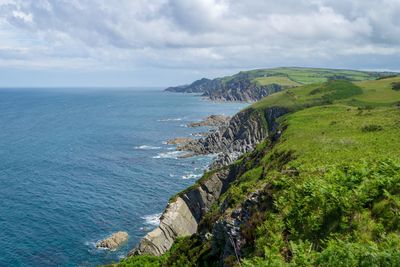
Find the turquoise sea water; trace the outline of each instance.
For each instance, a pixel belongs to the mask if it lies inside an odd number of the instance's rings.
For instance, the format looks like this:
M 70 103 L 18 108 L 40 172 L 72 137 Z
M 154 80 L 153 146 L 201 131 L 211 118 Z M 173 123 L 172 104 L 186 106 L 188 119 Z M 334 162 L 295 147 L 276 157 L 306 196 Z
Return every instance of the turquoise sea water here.
M 183 159 L 178 159 L 174 147 L 163 143 L 170 138 L 185 136 L 205 130 L 185 128 L 188 122 L 198 120 L 210 114 L 221 114 L 232 115 L 245 106 L 237 103 L 212 103 L 191 95 L 165 93 L 158 90 L 135 90 L 129 91 L 107 90 L 80 90 L 1 89 L 0 95 L 0 266 L 94 266 L 119 260 L 148 231 L 157 226 L 157 215 L 161 212 L 172 195 L 195 182 L 211 159 L 210 157 Z M 118 230 L 128 231 L 130 237 L 129 242 L 116 252 L 95 249 L 95 242 Z

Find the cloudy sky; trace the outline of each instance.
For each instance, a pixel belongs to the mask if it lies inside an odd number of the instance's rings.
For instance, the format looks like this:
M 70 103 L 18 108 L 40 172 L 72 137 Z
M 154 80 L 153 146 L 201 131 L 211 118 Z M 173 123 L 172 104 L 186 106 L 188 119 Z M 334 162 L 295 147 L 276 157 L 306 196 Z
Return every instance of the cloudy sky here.
M 303 66 L 387 70 L 400 70 L 400 0 L 178 0 L 0 0 L 0 86 L 164 86 L 185 83 L 201 77 L 214 77 L 233 73 L 246 69 L 282 66 Z

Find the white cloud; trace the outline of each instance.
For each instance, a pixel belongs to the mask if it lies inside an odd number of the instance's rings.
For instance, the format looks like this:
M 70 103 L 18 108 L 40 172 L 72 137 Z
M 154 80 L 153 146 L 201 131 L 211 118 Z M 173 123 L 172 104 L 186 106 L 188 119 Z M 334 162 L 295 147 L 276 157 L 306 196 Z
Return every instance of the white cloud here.
M 364 64 L 371 64 L 366 57 L 373 56 L 375 65 L 370 67 L 384 66 L 387 62 L 386 56 L 398 57 L 400 42 L 400 2 L 396 0 L 375 1 L 371 0 L 312 0 L 287 0 L 283 1 L 261 0 L 152 0 L 123 0 L 117 1 L 95 0 L 0 0 L 0 59 L 2 63 L 27 68 L 74 68 L 123 69 L 146 67 L 194 69 L 221 68 L 227 69 L 281 65 L 306 65 L 355 66 L 354 62 L 359 62 L 359 55 L 365 56 Z

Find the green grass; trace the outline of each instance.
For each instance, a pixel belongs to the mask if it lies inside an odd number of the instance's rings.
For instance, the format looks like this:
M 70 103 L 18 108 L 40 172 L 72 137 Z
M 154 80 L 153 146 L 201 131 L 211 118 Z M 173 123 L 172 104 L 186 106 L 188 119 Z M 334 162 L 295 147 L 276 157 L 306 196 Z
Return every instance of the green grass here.
M 241 253 L 243 266 L 400 266 L 400 140 L 400 92 L 393 89 L 393 84 L 400 82 L 399 76 L 383 79 L 353 82 L 346 80 L 333 80 L 296 87 L 268 96 L 249 107 L 255 116 L 262 119 L 265 110 L 272 107 L 283 107 L 291 111 L 277 120 L 283 132 L 276 145 L 267 139 L 257 146 L 255 150 L 242 156 L 231 167 L 237 177 L 200 224 L 210 229 L 216 220 L 229 217 L 231 212 L 240 207 L 255 190 L 259 190 L 267 195 L 258 208 L 248 212 L 249 220 L 239 228 L 245 244 Z M 220 257 L 224 248 L 212 247 L 213 241 L 200 239 L 195 236 L 178 240 L 171 251 L 162 257 L 139 257 L 126 260 L 119 266 L 140 266 L 131 264 L 139 262 L 144 266 L 210 266 L 221 265 Z M 283 72 L 309 80 L 320 79 L 326 70 L 320 69 L 315 77 L 306 76 L 308 70 L 280 68 L 276 79 L 281 79 Z M 357 80 L 367 78 L 364 73 L 341 71 Z M 236 258 L 232 256 L 225 259 L 225 266 L 237 266 Z M 195 186 L 205 180 L 211 173 L 207 173 Z M 261 75 L 264 70 L 259 70 L 253 75 Z
M 289 126 L 282 136 L 283 142 L 277 145 L 277 149 L 282 150 L 296 150 L 298 164 L 312 164 L 317 165 L 318 163 L 327 165 L 354 161 L 355 160 L 373 158 L 377 160 L 388 157 L 396 157 L 400 155 L 400 138 L 398 138 L 400 131 L 400 109 L 396 108 L 378 108 L 368 111 L 361 111 L 357 108 L 343 105 L 335 105 L 331 106 L 320 106 L 307 109 L 291 114 L 283 119 Z M 364 128 L 372 125 L 380 128 L 380 131 L 365 131 Z
M 383 79 L 379 80 L 358 82 L 355 84 L 362 88 L 364 94 L 355 97 L 356 100 L 372 105 L 388 104 L 392 104 L 400 102 L 400 91 L 392 90 L 392 84 L 396 82 L 400 82 L 400 77 L 395 77 L 393 78 Z
M 288 77 L 282 76 L 270 76 L 268 77 L 262 77 L 256 78 L 252 81 L 254 82 L 258 85 L 265 85 L 274 84 L 278 84 L 282 86 L 289 87 L 299 86 L 300 84 L 294 81 L 289 79 Z
M 245 200 L 248 195 L 256 189 L 261 189 L 270 183 L 269 190 L 274 207 L 252 215 L 263 219 L 255 226 L 248 243 L 253 245 L 246 252 L 244 266 L 397 266 L 400 262 L 400 160 L 400 109 L 393 107 L 382 107 L 369 110 L 361 110 L 355 107 L 337 104 L 307 108 L 290 114 L 280 119 L 287 127 L 276 146 L 264 155 L 258 166 L 254 166 L 240 176 L 220 200 L 230 205 L 227 214 Z M 260 168 L 266 169 L 260 178 Z
M 400 92 L 392 89 L 393 83 L 400 82 L 400 77 L 384 79 L 358 82 L 353 82 L 340 80 L 325 82 L 327 83 L 314 84 L 293 88 L 267 96 L 254 104 L 250 107 L 257 109 L 263 109 L 274 106 L 286 107 L 292 110 L 297 110 L 313 106 L 340 103 L 360 107 L 368 107 L 391 106 L 400 103 Z
M 386 75 L 392 75 L 392 73 L 384 73 L 370 72 L 351 70 L 334 69 L 314 68 L 286 67 L 280 67 L 282 68 L 260 69 L 246 71 L 242 71 L 234 75 L 220 78 L 223 83 L 245 79 L 247 79 L 259 85 L 267 85 L 273 83 L 279 84 L 283 86 L 294 86 L 311 84 L 316 83 L 322 83 L 334 79 L 342 79 L 352 81 L 356 81 L 373 80 Z

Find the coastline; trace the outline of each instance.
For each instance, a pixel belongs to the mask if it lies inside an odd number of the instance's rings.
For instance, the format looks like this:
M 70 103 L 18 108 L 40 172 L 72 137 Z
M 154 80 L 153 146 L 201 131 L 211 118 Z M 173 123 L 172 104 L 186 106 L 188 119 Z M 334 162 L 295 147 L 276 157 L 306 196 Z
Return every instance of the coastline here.
M 170 249 L 176 238 L 195 234 L 204 215 L 208 212 L 211 207 L 228 188 L 230 183 L 234 180 L 237 175 L 234 167 L 228 167 L 231 163 L 244 153 L 252 151 L 256 146 L 260 142 L 269 136 L 273 139 L 278 127 L 275 119 L 287 113 L 287 109 L 271 108 L 263 116 L 251 109 L 241 111 L 235 115 L 225 124 L 220 125 L 215 131 L 211 131 L 204 137 L 177 144 L 176 151 L 188 151 L 193 153 L 193 155 L 202 155 L 217 154 L 217 157 L 214 158 L 201 178 L 195 182 L 195 184 L 180 192 L 171 198 L 160 218 L 160 223 L 158 227 L 144 236 L 136 247 L 129 252 L 128 256 L 147 254 L 158 256 L 162 255 Z

